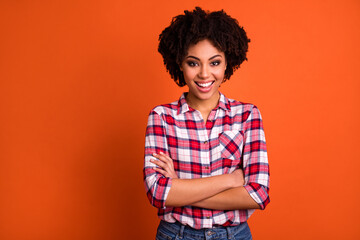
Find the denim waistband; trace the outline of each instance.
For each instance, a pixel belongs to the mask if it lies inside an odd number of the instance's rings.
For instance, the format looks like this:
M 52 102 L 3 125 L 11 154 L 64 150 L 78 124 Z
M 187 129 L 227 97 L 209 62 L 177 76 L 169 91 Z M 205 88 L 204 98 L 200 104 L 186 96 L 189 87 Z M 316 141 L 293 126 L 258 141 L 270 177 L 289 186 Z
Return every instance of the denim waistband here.
M 159 227 L 163 227 L 167 229 L 169 231 L 175 234 L 178 234 L 181 239 L 184 236 L 191 238 L 198 239 L 208 239 L 208 237 L 216 235 L 216 238 L 226 238 L 231 239 L 233 235 L 234 235 L 243 229 L 248 227 L 247 222 L 241 224 L 236 226 L 230 226 L 226 227 L 222 226 L 217 226 L 212 228 L 200 229 L 195 229 L 190 227 L 186 225 L 181 224 L 180 222 L 170 223 L 167 222 L 162 220 L 160 223 Z

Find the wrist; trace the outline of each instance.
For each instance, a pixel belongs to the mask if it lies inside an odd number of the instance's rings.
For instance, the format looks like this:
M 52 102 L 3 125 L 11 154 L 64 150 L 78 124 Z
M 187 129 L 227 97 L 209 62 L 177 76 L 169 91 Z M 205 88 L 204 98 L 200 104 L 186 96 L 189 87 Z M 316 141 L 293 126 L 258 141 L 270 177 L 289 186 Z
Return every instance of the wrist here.
M 231 180 L 230 181 L 230 187 L 228 188 L 235 188 L 240 186 L 238 177 L 234 174 L 229 174 Z
M 231 178 L 231 184 L 230 188 L 242 187 L 245 183 L 244 177 L 243 176 L 242 171 L 238 170 L 236 170 L 236 171 L 230 174 L 229 174 Z

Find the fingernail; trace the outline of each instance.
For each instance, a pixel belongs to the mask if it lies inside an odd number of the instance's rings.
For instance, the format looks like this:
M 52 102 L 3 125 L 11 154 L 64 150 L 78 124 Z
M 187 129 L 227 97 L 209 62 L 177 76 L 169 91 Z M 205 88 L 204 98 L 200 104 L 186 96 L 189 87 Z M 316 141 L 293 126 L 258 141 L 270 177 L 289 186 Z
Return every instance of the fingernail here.
M 158 154 L 154 153 L 151 155 L 155 156 Z
M 162 154 L 164 153 L 160 151 L 160 154 Z

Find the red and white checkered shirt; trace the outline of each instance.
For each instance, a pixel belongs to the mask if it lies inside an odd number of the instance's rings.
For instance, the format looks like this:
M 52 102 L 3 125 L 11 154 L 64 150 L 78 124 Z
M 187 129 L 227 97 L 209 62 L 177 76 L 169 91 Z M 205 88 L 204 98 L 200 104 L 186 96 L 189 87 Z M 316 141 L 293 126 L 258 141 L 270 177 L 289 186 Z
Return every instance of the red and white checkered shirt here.
M 186 102 L 185 93 L 178 100 L 172 103 L 155 107 L 150 113 L 146 130 L 145 149 L 144 178 L 146 192 L 151 204 L 157 208 L 159 217 L 168 222 L 178 221 L 195 229 L 210 228 L 214 225 L 233 226 L 246 221 L 254 211 L 253 209 L 243 210 L 227 210 L 223 211 L 200 208 L 191 206 L 177 207 L 166 207 L 165 202 L 172 184 L 172 180 L 153 170 L 154 164 L 148 161 L 153 158 L 152 153 L 161 151 L 168 154 L 173 160 L 176 173 L 180 179 L 189 179 L 202 178 L 230 173 L 239 168 L 243 169 L 245 177 L 245 188 L 263 210 L 269 202 L 269 170 L 265 138 L 261 116 L 256 106 L 228 99 L 221 92 L 218 107 L 212 110 L 205 125 L 200 112 L 190 107 Z

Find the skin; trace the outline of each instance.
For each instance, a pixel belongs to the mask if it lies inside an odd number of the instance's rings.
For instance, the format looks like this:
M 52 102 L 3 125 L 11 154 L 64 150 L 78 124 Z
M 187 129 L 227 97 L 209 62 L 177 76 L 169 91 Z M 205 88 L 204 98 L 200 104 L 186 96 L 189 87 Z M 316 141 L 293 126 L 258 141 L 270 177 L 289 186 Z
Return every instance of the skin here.
M 218 104 L 220 96 L 218 89 L 223 81 L 226 68 L 226 63 L 225 54 L 217 49 L 210 41 L 206 39 L 197 43 L 196 45 L 191 45 L 188 50 L 188 54 L 185 57 L 180 67 L 183 73 L 185 81 L 189 89 L 189 91 L 186 99 L 189 106 L 201 112 L 205 123 L 212 109 L 214 109 Z M 200 88 L 198 84 L 211 83 L 213 84 L 208 88 Z
M 173 160 L 167 155 L 160 152 L 159 154 L 155 153 L 152 155 L 156 158 L 150 161 L 158 166 L 153 169 L 167 177 L 172 178 L 172 185 L 165 203 L 166 206 L 175 207 L 190 205 L 204 208 L 220 210 L 249 209 L 253 209 L 260 208 L 258 204 L 253 200 L 243 186 L 244 184 L 244 176 L 242 170 L 235 170 L 233 173 L 197 179 L 179 179 L 174 169 Z M 189 106 L 199 111 L 205 123 L 211 111 L 218 105 L 220 95 L 218 89 L 223 81 L 226 68 L 226 61 L 224 53 L 215 47 L 209 40 L 205 39 L 189 47 L 188 52 L 181 65 L 185 80 L 189 90 L 186 100 Z M 202 87 L 198 85 L 211 84 L 210 86 Z

